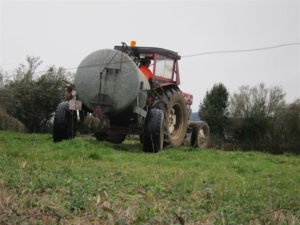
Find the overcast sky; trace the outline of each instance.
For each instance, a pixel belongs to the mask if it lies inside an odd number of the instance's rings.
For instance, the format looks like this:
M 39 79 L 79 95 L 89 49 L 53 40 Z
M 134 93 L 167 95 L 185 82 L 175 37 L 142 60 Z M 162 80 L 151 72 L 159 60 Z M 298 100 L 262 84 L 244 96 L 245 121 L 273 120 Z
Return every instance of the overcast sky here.
M 281 0 L 255 1 L 159 1 L 8 1 L 2 0 L 0 6 L 0 67 L 4 70 L 10 70 L 20 63 L 24 62 L 26 55 L 35 56 L 40 56 L 44 62 L 44 66 L 51 65 L 62 66 L 66 68 L 78 66 L 82 59 L 95 50 L 106 48 L 111 48 L 123 41 L 129 43 L 131 39 L 136 41 L 138 46 L 149 46 L 166 48 L 177 52 L 182 56 L 209 51 L 238 50 L 266 47 L 288 43 L 300 43 L 300 1 Z M 222 54 L 213 54 L 187 58 L 183 57 L 180 63 L 181 89 L 194 95 L 193 111 L 197 111 L 200 103 L 206 92 L 212 88 L 213 84 L 221 82 L 226 86 L 231 93 L 236 92 L 241 85 L 254 85 L 264 82 L 268 87 L 277 85 L 282 87 L 287 94 L 286 99 L 289 103 L 300 97 L 300 45 L 296 45 L 262 51 Z M 41 66 L 40 70 L 46 69 Z

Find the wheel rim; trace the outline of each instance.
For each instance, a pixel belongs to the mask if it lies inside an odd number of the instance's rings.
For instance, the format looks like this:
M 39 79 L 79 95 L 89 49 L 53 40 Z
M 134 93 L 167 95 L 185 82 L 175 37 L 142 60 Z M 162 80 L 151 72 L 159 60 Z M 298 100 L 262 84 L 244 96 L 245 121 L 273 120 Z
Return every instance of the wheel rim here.
M 183 118 L 182 120 L 183 114 L 183 110 L 180 104 L 176 104 L 170 109 L 168 117 L 168 129 L 170 134 L 172 138 L 177 138 L 181 133 L 181 132 L 183 125 Z
M 173 107 L 170 111 L 169 118 L 169 132 L 171 133 L 175 130 L 176 120 L 176 116 L 174 108 Z
M 198 132 L 197 138 L 198 146 L 201 147 L 205 145 L 207 140 L 207 138 L 206 131 L 204 129 L 200 129 Z

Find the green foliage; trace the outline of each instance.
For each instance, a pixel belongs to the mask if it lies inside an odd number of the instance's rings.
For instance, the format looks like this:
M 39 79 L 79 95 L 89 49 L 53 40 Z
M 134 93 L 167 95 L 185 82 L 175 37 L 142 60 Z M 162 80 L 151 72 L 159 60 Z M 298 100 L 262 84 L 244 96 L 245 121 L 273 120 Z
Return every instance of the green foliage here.
M 42 74 L 36 75 L 36 71 L 42 62 L 39 58 L 33 57 L 27 57 L 27 66 L 22 64 L 16 69 L 16 73 L 13 80 L 11 80 L 2 88 L 1 93 L 3 94 L 0 102 L 10 115 L 18 119 L 23 123 L 24 123 L 29 132 L 41 132 L 46 131 L 53 113 L 56 107 L 63 98 L 65 92 L 62 86 L 62 80 L 67 80 L 68 73 L 67 75 L 62 68 L 57 69 L 53 66 L 48 68 L 49 69 Z
M 284 139 L 285 134 L 290 133 L 293 126 L 286 126 L 285 123 L 292 123 L 299 124 L 299 118 L 297 122 L 297 115 L 295 114 L 292 120 L 294 122 L 288 122 L 292 118 L 289 114 L 292 112 L 288 109 L 289 108 L 284 101 L 284 97 L 285 95 L 282 89 L 278 87 L 266 88 L 264 84 L 259 85 L 251 88 L 248 86 L 241 86 L 239 93 L 234 93 L 230 100 L 229 113 L 229 122 L 226 130 L 227 136 L 243 149 L 253 149 L 266 151 L 270 151 L 274 153 L 280 153 L 283 151 L 279 143 L 285 143 Z M 285 149 L 285 151 L 289 151 L 289 149 Z
M 223 84 L 219 83 L 221 84 L 215 84 L 212 89 L 208 92 L 207 92 L 205 97 L 204 97 L 203 101 L 200 105 L 199 115 L 200 119 L 205 121 L 209 124 L 212 137 L 213 136 L 224 137 L 224 128 L 226 124 L 227 119 L 226 112 L 227 114 L 228 98 L 229 94 L 226 88 Z
M 3 87 L 4 79 L 3 73 L 0 69 L 0 88 L 2 88 Z
M 292 152 L 300 155 L 300 98 L 294 102 L 276 111 L 271 126 L 271 132 L 272 142 L 270 146 L 271 149 L 276 149 L 278 153 L 287 152 Z
M 212 149 L 199 151 L 189 147 L 183 147 L 179 149 L 170 148 L 155 154 L 146 154 L 141 151 L 141 145 L 134 141 L 126 141 L 121 145 L 116 145 L 104 142 L 99 143 L 92 137 L 83 137 L 57 143 L 53 143 L 51 135 L 26 134 L 0 131 L 0 213 L 0 224 L 161 224 L 299 224 L 300 212 L 299 208 L 300 196 L 300 190 L 299 169 L 300 157 L 291 154 L 275 155 L 258 152 L 225 152 Z
M 257 86 L 251 88 L 248 86 L 243 86 L 239 88 L 239 93 L 234 93 L 230 100 L 230 107 L 229 105 L 230 116 L 237 118 L 265 117 L 272 117 L 277 110 L 284 106 L 285 102 L 284 103 L 284 98 L 285 94 L 281 88 L 279 87 L 266 88 L 264 84 L 262 83 Z

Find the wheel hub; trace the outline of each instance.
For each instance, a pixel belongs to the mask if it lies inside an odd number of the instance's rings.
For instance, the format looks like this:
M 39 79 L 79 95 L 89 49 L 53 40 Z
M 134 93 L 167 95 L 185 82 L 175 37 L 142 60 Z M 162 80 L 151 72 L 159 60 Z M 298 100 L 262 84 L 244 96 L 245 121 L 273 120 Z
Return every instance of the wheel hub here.
M 198 138 L 197 136 L 198 140 L 198 143 L 201 144 L 205 143 L 206 139 L 206 137 L 205 133 L 203 129 L 200 129 L 198 133 Z

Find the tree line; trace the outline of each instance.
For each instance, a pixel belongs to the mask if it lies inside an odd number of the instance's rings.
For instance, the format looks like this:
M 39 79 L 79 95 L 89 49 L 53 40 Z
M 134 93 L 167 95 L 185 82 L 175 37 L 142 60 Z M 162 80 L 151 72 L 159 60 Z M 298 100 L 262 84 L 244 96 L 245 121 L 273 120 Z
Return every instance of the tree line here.
M 200 104 L 199 115 L 201 120 L 207 121 L 210 127 L 211 133 L 211 146 L 226 149 L 257 150 L 275 153 L 292 152 L 298 154 L 300 153 L 300 98 L 289 104 L 285 102 L 285 92 L 278 86 L 268 88 L 262 83 L 254 87 L 246 86 L 240 87 L 238 92 L 234 93 L 230 96 L 226 87 L 222 84 L 215 84 L 211 90 L 207 92 L 203 100 Z

